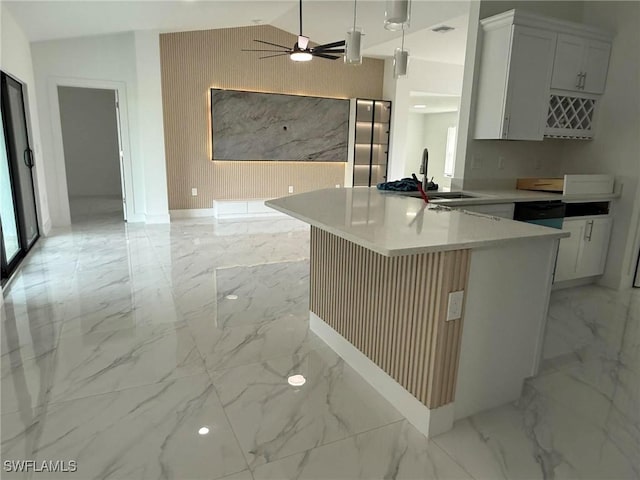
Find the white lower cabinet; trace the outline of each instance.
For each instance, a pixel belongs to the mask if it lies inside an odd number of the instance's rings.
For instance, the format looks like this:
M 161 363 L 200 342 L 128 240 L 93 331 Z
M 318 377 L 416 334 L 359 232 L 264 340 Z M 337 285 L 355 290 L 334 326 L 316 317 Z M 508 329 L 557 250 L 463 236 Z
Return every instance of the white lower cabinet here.
M 565 218 L 563 225 L 563 230 L 569 232 L 571 236 L 560 240 L 555 276 L 555 282 L 570 280 L 601 275 L 604 271 L 612 223 L 611 217 L 591 217 Z

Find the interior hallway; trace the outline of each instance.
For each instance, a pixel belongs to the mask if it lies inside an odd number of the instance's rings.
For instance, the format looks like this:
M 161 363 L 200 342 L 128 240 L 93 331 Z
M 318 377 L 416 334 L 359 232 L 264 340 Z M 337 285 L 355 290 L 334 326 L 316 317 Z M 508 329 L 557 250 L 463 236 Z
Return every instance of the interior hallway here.
M 520 401 L 459 421 L 452 431 L 427 441 L 379 395 L 308 330 L 308 227 L 284 217 L 251 221 L 217 223 L 206 219 L 174 221 L 171 225 L 127 224 L 113 214 L 93 219 L 88 215 L 68 229 L 41 240 L 7 291 L 2 309 L 1 383 L 2 460 L 77 460 L 76 478 L 287 479 L 557 478 L 639 479 L 640 475 L 640 291 L 615 292 L 593 286 L 554 292 L 544 350 L 556 358 L 545 361 L 543 373 L 527 382 Z M 298 388 L 287 384 L 288 376 L 302 373 L 307 382 Z

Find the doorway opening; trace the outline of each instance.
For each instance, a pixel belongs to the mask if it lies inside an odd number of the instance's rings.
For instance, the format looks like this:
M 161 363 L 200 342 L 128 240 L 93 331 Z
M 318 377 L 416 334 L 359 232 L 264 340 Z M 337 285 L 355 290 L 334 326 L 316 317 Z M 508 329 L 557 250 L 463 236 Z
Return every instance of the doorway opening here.
M 57 86 L 67 187 L 71 218 L 71 222 L 75 224 L 90 221 L 121 222 L 126 220 L 126 202 L 123 169 L 123 154 L 119 116 L 118 90 L 81 87 Z

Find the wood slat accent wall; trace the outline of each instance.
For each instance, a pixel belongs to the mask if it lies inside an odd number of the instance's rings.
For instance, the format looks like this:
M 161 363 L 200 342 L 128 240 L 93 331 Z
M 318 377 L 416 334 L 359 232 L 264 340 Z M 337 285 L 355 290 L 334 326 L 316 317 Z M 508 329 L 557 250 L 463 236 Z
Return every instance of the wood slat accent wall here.
M 311 278 L 310 309 L 429 408 L 436 408 L 454 401 L 464 313 L 461 319 L 446 322 L 448 295 L 452 291 L 466 290 L 471 250 L 463 250 L 394 257 L 386 257 L 312 226 L 311 233 Z
M 255 38 L 285 45 L 294 45 L 296 36 L 268 25 L 257 26 L 160 34 L 163 110 L 169 203 L 169 209 L 211 208 L 213 199 L 236 199 L 269 198 L 286 195 L 289 185 L 293 185 L 296 193 L 343 184 L 345 164 L 301 162 L 230 162 L 211 162 L 210 88 L 217 88 L 342 98 L 382 98 L 384 60 L 366 58 L 360 66 L 345 65 L 342 61 L 315 59 L 304 64 L 293 62 L 287 57 L 259 60 L 256 53 L 242 52 L 241 48 L 256 48 Z M 198 187 L 198 197 L 191 196 L 191 187 Z

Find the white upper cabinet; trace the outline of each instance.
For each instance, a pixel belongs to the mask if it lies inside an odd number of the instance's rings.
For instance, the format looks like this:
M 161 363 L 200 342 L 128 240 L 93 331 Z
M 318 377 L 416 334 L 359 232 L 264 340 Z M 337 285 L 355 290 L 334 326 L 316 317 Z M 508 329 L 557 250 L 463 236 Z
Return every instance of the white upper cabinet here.
M 549 86 L 552 73 L 556 39 L 556 33 L 528 27 L 515 25 L 509 25 L 499 29 L 493 29 L 485 33 L 482 55 L 482 69 L 480 73 L 475 138 L 480 139 L 539 140 L 543 139 L 549 96 Z
M 475 123 L 474 139 L 541 140 L 545 137 L 576 138 L 592 138 L 598 95 L 604 92 L 611 46 L 609 34 L 587 26 L 534 15 L 518 10 L 513 10 L 481 20 L 482 31 L 476 92 Z
M 611 50 L 611 43 L 590 39 L 587 43 L 584 68 L 585 77 L 583 84 L 583 91 L 589 93 L 595 93 L 600 94 L 604 93 Z
M 564 90 L 600 94 L 604 92 L 610 53 L 611 43 L 569 34 L 558 34 L 551 88 Z

